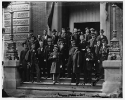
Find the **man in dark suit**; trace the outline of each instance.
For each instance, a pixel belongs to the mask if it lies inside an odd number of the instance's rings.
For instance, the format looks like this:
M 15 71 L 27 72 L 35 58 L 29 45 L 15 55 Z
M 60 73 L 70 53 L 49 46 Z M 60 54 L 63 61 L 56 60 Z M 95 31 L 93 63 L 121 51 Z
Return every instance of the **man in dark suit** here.
M 91 51 L 94 55 L 95 51 L 94 49 L 96 48 L 94 48 L 97 43 L 97 41 L 95 37 L 95 34 L 93 32 L 91 36 L 93 37 L 88 41 L 89 45 L 90 49 L 91 47 Z
M 80 41 L 78 31 L 77 33 L 77 28 L 74 28 L 74 31 L 72 35 L 72 39 L 74 39 L 75 40 L 77 45 L 78 45 Z
M 58 38 L 57 34 L 55 33 L 58 32 L 54 29 L 53 28 L 52 35 L 52 40 L 53 44 L 57 44 Z
M 68 54 L 67 49 L 65 44 L 64 43 L 63 39 L 59 39 L 59 43 L 60 41 L 59 45 L 58 45 L 61 56 L 62 66 L 62 70 L 61 77 L 65 77 L 66 69 L 65 71 L 66 65 L 65 67 L 66 63 L 67 56 Z
M 106 44 L 108 44 L 108 40 L 106 36 L 104 34 L 103 36 L 104 30 L 102 28 L 100 31 L 100 34 L 97 38 L 97 40 L 101 40 L 101 43 L 102 45 L 102 41 L 105 40 L 106 42 Z
M 34 73 L 36 73 L 37 81 L 38 82 L 40 82 L 40 69 L 38 63 L 39 65 L 38 54 L 38 53 L 35 47 L 36 43 L 34 42 L 32 42 L 31 49 L 28 53 L 27 55 L 28 61 L 29 62 L 30 62 L 31 69 L 30 67 L 31 71 L 31 74 L 30 72 L 31 75 L 30 74 L 31 77 L 31 81 L 34 82 L 35 81 L 34 78 Z
M 85 59 L 86 47 L 88 44 L 89 43 L 85 41 L 85 39 L 84 35 L 80 35 L 80 37 L 79 50 L 81 51 L 82 59 L 83 59 L 82 64 L 82 69 L 81 69 L 84 74 L 86 63 Z
M 91 78 L 92 72 L 93 63 L 92 63 L 94 58 L 93 53 L 91 51 L 90 47 L 88 45 L 87 50 L 87 51 L 85 55 L 86 59 L 86 69 L 84 75 L 85 73 L 84 77 L 84 81 L 85 83 L 83 84 L 87 83 L 91 83 L 92 81 L 92 76 Z
M 100 61 L 100 52 L 99 54 L 101 46 L 101 41 L 99 40 L 98 39 L 97 44 L 95 47 L 95 63 L 96 61 L 95 65 L 96 73 L 96 77 L 99 77 L 99 73 Z
M 19 61 L 20 65 L 21 79 L 22 82 L 29 81 L 29 69 L 27 65 L 28 63 L 25 58 L 26 55 L 28 51 L 28 47 L 25 42 L 21 45 L 24 47 L 24 50 L 21 51 L 20 56 L 20 60 Z
M 91 38 L 91 34 L 89 29 L 87 27 L 85 30 L 85 40 L 88 42 Z
M 73 63 L 73 67 L 72 76 L 71 82 L 75 82 L 76 81 L 76 85 L 78 85 L 80 81 L 80 75 L 82 67 L 82 55 L 78 47 L 78 46 L 73 47 L 75 48 L 75 52 L 74 50 L 72 58 L 73 62 L 71 63 Z M 75 79 L 76 76 L 76 80 Z
M 53 47 L 52 40 L 51 38 L 48 38 L 47 43 L 49 44 L 45 47 L 44 52 L 44 59 L 47 70 L 47 75 L 49 76 L 47 76 L 49 79 L 50 75 L 50 70 L 52 62 L 52 60 L 50 59 L 48 59 L 50 55 L 53 51 L 54 45 Z
M 44 49 L 46 45 L 47 46 L 48 43 L 47 42 L 48 38 L 50 38 L 52 37 L 47 34 L 47 30 L 45 30 L 44 29 L 42 38 L 43 44 Z
M 33 35 L 34 37 L 33 33 L 33 29 L 32 31 L 31 29 L 26 40 L 25 39 L 26 46 L 27 44 L 29 51 L 31 48 L 31 39 Z
M 35 48 L 36 50 L 40 47 L 39 42 L 36 38 L 37 37 L 33 36 L 31 38 L 31 43 L 35 43 Z
M 41 75 L 39 76 L 44 77 L 45 75 L 45 67 L 44 58 L 44 54 L 43 41 L 40 41 L 40 46 L 37 51 L 38 53 L 38 58 L 39 62 L 40 72 L 43 72 L 39 74 Z
M 72 57 L 75 50 L 75 48 L 74 48 L 76 44 L 76 41 L 75 40 L 71 40 L 71 46 L 69 52 L 69 56 L 68 61 L 66 65 L 67 66 L 67 70 L 68 74 L 67 77 L 71 77 L 72 71 L 72 63 L 73 65 Z
M 68 45 L 67 43 L 68 47 L 68 51 L 70 46 L 71 44 L 71 40 L 70 42 L 72 34 L 70 31 L 70 28 L 67 28 L 66 32 L 68 40 Z

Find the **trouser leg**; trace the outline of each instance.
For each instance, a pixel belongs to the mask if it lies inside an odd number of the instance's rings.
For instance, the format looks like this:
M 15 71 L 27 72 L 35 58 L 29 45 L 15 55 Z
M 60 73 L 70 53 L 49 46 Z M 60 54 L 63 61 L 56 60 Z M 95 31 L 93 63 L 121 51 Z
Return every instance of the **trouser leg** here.
M 76 78 L 75 80 L 76 76 L 75 73 L 72 73 L 71 83 L 75 83 L 76 82 Z
M 32 81 L 34 81 L 34 65 L 31 66 L 30 79 Z
M 91 78 L 92 72 L 91 70 L 86 71 L 88 72 L 88 82 L 91 83 L 92 81 L 92 76 Z
M 80 80 L 80 73 L 76 73 L 76 83 L 79 84 Z
M 47 73 L 48 77 L 50 77 L 50 73 L 51 63 L 52 65 L 51 61 L 48 61 L 47 66 Z
M 72 64 L 71 57 L 70 55 L 68 61 L 67 66 L 67 70 L 68 76 L 71 76 L 71 72 Z
M 85 69 L 83 70 L 84 76 L 84 83 L 87 83 L 87 70 Z
M 59 82 L 60 74 L 61 73 L 57 73 L 57 74 L 56 78 L 57 76 L 56 81 Z
M 39 64 L 35 64 L 36 71 L 37 81 L 38 83 L 40 80 L 40 69 L 38 65 Z

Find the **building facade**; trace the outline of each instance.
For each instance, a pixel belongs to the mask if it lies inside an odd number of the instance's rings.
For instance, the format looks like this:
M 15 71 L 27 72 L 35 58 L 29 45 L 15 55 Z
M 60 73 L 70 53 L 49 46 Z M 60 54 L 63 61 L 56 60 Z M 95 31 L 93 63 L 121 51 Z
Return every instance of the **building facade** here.
M 112 2 L 55 2 L 52 20 L 52 25 L 51 23 L 52 28 L 51 30 L 55 29 L 59 32 L 60 32 L 62 27 L 65 28 L 69 27 L 71 32 L 72 32 L 75 27 L 80 29 L 84 32 L 85 27 L 94 28 L 99 31 L 101 29 L 103 29 L 105 31 L 104 35 L 106 35 L 109 41 L 112 39 L 113 23 L 113 11 Z M 27 2 L 23 1 L 25 2 L 14 2 L 5 9 L 3 9 L 3 26 L 5 29 L 5 33 L 3 34 L 4 38 L 4 50 L 7 50 L 7 44 L 10 40 L 10 36 L 9 38 L 10 33 L 11 21 L 11 17 L 10 13 L 9 13 L 11 9 L 14 11 L 13 18 L 13 27 L 14 41 L 16 42 L 18 53 L 19 55 L 22 48 L 21 43 L 27 38 L 27 34 L 31 31 L 29 30 L 34 30 L 34 35 L 38 35 L 38 34 L 42 35 L 44 29 L 48 30 L 48 18 L 52 10 L 52 2 L 48 2 L 36 1 Z M 120 41 L 120 42 L 122 46 L 123 26 L 123 9 L 122 9 L 118 6 L 116 6 L 116 10 L 115 11 L 116 14 L 115 21 L 116 19 L 115 28 L 117 31 L 117 37 Z

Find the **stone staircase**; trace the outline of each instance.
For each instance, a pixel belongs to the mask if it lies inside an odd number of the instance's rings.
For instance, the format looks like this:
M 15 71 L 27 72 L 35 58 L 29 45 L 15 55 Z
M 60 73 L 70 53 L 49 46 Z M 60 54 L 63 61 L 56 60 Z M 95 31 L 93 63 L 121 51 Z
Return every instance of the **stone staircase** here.
M 71 78 L 60 78 L 60 83 L 56 83 L 54 86 L 53 83 L 52 78 L 46 78 L 48 79 L 42 78 L 41 77 L 41 82 L 32 82 L 34 83 L 30 82 L 26 82 L 22 83 L 19 87 L 16 88 L 18 89 L 29 90 L 33 90 L 48 91 L 65 91 L 80 92 L 91 92 L 96 93 L 94 92 L 99 93 L 103 92 L 101 91 L 102 87 L 102 85 L 103 81 L 104 83 L 104 79 L 99 80 L 96 85 L 97 86 L 91 86 L 91 84 L 88 84 L 90 83 L 84 85 L 83 82 L 83 78 L 80 78 L 80 82 L 78 86 L 77 87 L 75 83 L 71 83 Z M 93 81 L 96 79 L 92 78 Z

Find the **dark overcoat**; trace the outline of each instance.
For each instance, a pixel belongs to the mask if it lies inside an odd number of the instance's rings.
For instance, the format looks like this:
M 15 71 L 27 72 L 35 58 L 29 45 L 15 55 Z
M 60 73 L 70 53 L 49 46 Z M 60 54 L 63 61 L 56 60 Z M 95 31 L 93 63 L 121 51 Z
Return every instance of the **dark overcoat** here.
M 82 63 L 82 56 L 80 51 L 78 50 L 74 52 L 72 57 L 73 61 L 73 73 L 81 73 Z
M 88 57 L 89 61 L 86 60 L 86 66 L 86 70 L 91 70 L 93 66 L 93 63 L 94 57 L 93 53 L 90 52 L 89 54 L 88 51 L 85 55 L 85 56 L 87 60 Z
M 19 60 L 20 64 L 20 66 L 21 64 L 23 68 L 26 68 L 27 66 L 27 62 L 25 58 L 26 54 L 28 51 L 29 50 L 22 50 L 20 54 L 20 62 Z

